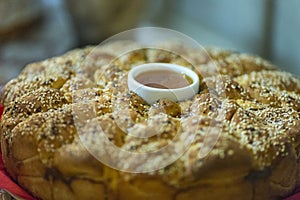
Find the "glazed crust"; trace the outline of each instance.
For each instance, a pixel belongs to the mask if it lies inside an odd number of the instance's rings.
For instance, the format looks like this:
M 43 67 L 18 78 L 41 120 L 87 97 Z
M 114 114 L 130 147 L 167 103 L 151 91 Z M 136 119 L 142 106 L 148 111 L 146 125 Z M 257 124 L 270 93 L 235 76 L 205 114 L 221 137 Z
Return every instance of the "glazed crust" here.
M 103 46 L 74 50 L 62 56 L 31 64 L 27 66 L 17 79 L 11 81 L 5 86 L 2 101 L 6 109 L 1 120 L 1 145 L 4 163 L 8 172 L 13 179 L 38 199 L 174 199 L 178 200 L 195 199 L 279 199 L 292 193 L 299 182 L 299 137 L 300 81 L 289 73 L 277 71 L 274 66 L 259 57 L 217 49 L 207 49 L 208 55 L 202 50 L 190 49 L 168 44 L 168 49 L 175 49 L 182 57 L 168 51 L 140 48 L 139 44 L 126 41 Z M 137 95 L 128 91 L 126 80 L 128 71 L 139 63 L 164 62 L 180 64 L 196 71 L 201 79 L 200 93 L 188 101 L 177 102 L 163 99 L 149 106 Z M 180 158 L 158 170 L 142 173 L 121 172 L 100 162 L 87 149 L 79 131 L 84 130 L 84 138 L 91 139 L 90 148 L 106 150 L 102 142 L 94 138 L 96 124 L 100 126 L 110 142 L 125 151 L 139 153 L 153 152 L 175 141 L 174 149 L 181 149 L 183 144 L 175 142 L 184 134 L 193 135 L 194 139 Z M 148 133 L 152 130 L 156 130 L 157 134 L 149 138 L 138 138 L 131 135 Z M 76 121 L 76 117 L 90 118 L 93 123 L 87 126 Z M 133 51 L 116 58 L 124 47 Z M 130 162 L 130 157 L 115 161 L 120 165 Z M 85 110 L 81 114 L 87 116 L 74 116 L 74 109 Z M 160 160 L 153 159 L 146 167 L 154 167 Z M 86 102 L 93 103 L 93 115 L 89 116 L 89 107 Z M 110 152 L 108 156 L 118 158 L 119 155 Z M 160 159 L 165 159 L 163 154 Z

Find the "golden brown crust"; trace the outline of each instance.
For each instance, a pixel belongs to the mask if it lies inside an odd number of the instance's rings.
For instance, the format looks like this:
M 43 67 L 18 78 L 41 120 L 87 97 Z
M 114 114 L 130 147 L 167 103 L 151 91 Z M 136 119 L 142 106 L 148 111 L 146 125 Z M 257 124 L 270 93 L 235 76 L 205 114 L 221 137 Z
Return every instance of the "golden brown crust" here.
M 271 199 L 277 199 L 291 193 L 299 182 L 299 138 L 300 81 L 288 73 L 276 71 L 272 65 L 258 57 L 226 51 L 210 49 L 206 55 L 203 50 L 187 49 L 176 46 L 170 47 L 179 49 L 194 65 L 176 54 L 162 50 L 138 49 L 140 45 L 126 41 L 107 45 L 96 49 L 91 47 L 81 50 L 75 50 L 62 56 L 27 66 L 17 79 L 11 81 L 4 88 L 4 98 L 5 112 L 1 121 L 1 145 L 4 162 L 9 173 L 17 182 L 35 196 L 42 199 Z M 200 93 L 190 100 L 175 102 L 163 99 L 152 105 L 148 105 L 137 95 L 127 90 L 126 77 L 129 69 L 138 64 L 145 62 L 164 62 L 177 63 L 198 71 L 202 81 Z M 153 172 L 145 173 L 136 173 L 120 172 L 101 163 L 88 151 L 78 130 L 85 130 L 85 138 L 92 148 L 102 151 L 107 150 L 102 141 L 92 142 L 97 129 L 96 124 L 100 125 L 110 142 L 126 151 L 142 153 L 156 151 L 174 142 L 174 149 L 182 149 L 180 138 L 186 135 L 194 135 L 194 139 L 182 156 L 171 164 Z M 76 117 L 92 118 L 89 126 L 76 122 Z M 114 59 L 125 46 L 132 51 L 119 58 Z M 161 155 L 160 159 L 149 162 L 149 167 L 154 166 L 169 155 Z M 142 139 L 133 136 L 152 133 L 153 129 L 156 134 L 151 137 Z M 126 158 L 115 161 L 120 164 L 131 161 Z M 74 109 L 80 111 L 80 116 L 74 116 Z M 96 107 L 91 107 L 85 102 L 91 102 Z M 111 153 L 109 156 L 118 158 L 117 154 Z M 211 69 L 214 62 L 216 68 Z

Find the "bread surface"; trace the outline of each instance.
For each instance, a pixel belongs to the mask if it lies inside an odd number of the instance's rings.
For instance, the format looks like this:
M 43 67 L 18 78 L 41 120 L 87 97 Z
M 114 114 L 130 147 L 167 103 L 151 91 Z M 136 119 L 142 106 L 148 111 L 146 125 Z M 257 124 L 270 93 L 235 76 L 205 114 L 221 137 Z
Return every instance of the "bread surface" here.
M 289 73 L 279 71 L 270 63 L 256 56 L 211 48 L 206 51 L 186 48 L 176 45 L 162 46 L 177 53 L 160 49 L 145 49 L 133 42 L 123 41 L 102 46 L 74 50 L 64 55 L 28 65 L 20 75 L 5 86 L 2 101 L 6 109 L 1 120 L 1 145 L 4 163 L 8 172 L 15 181 L 38 199 L 174 199 L 178 200 L 197 199 L 247 199 L 251 200 L 280 199 L 291 194 L 299 183 L 299 137 L 300 81 Z M 196 71 L 201 79 L 200 92 L 191 99 L 179 102 L 162 99 L 152 105 L 148 105 L 145 101 L 127 88 L 127 73 L 133 66 L 150 62 L 163 62 L 180 64 Z M 90 147 L 104 152 L 106 147 L 98 138 L 93 138 L 97 125 L 101 127 L 111 144 L 128 152 L 143 153 L 154 152 L 174 142 L 174 149 L 182 149 L 184 144 L 175 142 L 186 134 L 194 136 L 192 142 L 174 162 L 157 170 L 141 173 L 124 172 L 100 162 L 86 147 L 86 142 L 80 137 L 79 130 L 84 130 L 83 137 L 91 140 Z M 93 105 L 92 124 L 87 126 L 76 122 L 75 108 L 85 112 L 91 108 L 85 102 Z M 130 158 L 121 159 L 113 152 L 106 156 L 119 158 L 114 165 L 121 166 L 131 162 Z M 155 166 L 168 157 L 160 154 L 159 158 L 147 163 L 147 169 Z M 140 138 L 131 136 L 147 133 L 154 129 L 158 134 L 148 138 Z M 119 53 L 125 48 L 133 50 L 119 57 Z M 78 96 L 83 101 L 75 101 Z

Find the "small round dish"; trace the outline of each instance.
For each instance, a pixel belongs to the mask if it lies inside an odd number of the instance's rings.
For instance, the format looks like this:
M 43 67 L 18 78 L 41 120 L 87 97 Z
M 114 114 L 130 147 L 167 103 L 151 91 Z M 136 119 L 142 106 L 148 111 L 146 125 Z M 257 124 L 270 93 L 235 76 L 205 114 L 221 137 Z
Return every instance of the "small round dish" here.
M 199 78 L 197 74 L 193 71 L 186 67 L 174 64 L 162 63 L 148 63 L 146 64 L 138 65 L 130 70 L 128 74 L 128 86 L 129 90 L 134 92 L 141 97 L 148 103 L 151 104 L 155 103 L 158 99 L 168 99 L 174 101 L 182 101 L 191 98 L 199 92 Z M 156 71 L 158 70 L 165 70 L 169 71 L 176 72 L 185 76 L 189 77 L 191 79 L 191 83 L 186 86 L 182 87 L 169 89 L 170 88 L 163 88 L 151 87 L 143 84 L 135 79 L 140 75 L 144 73 Z

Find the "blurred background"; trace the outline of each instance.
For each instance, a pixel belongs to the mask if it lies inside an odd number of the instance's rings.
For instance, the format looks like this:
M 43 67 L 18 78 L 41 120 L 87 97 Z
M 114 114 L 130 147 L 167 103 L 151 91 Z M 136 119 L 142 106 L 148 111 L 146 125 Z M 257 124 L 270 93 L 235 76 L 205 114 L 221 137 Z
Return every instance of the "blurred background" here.
M 258 55 L 270 60 L 284 70 L 290 71 L 296 75 L 300 75 L 300 40 L 299 36 L 300 24 L 299 0 L 202 0 L 117 0 L 87 0 L 83 1 L 77 0 L 0 0 L 0 85 L 17 76 L 21 69 L 28 63 L 59 55 L 71 49 L 92 44 L 97 44 L 109 37 L 122 31 L 136 27 L 155 26 L 168 28 L 179 31 L 193 38 L 203 45 L 208 46 L 215 46 Z

